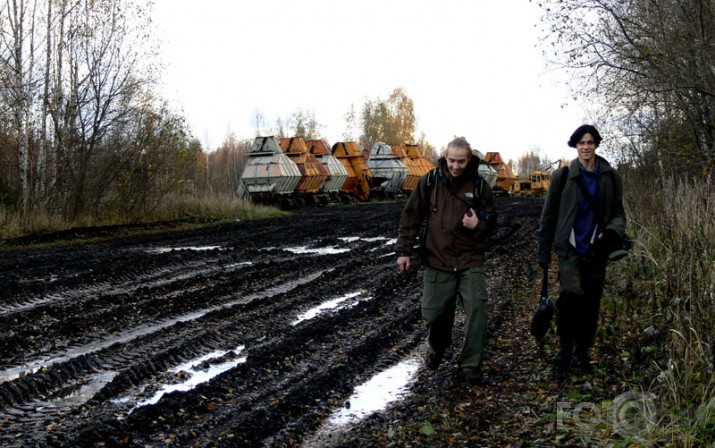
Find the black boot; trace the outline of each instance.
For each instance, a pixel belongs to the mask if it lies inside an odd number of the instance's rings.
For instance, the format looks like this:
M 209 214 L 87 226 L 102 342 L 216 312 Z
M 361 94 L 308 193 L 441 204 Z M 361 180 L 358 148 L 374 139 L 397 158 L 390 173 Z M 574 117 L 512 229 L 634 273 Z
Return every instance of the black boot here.
M 573 356 L 573 366 L 577 368 L 587 372 L 591 370 L 590 358 L 589 351 L 591 344 L 586 342 L 579 341 L 576 344 Z
M 441 353 L 437 353 L 430 348 L 425 356 L 425 363 L 426 367 L 430 370 L 437 370 L 442 360 L 443 355 Z
M 554 365 L 558 368 L 562 370 L 567 370 L 569 366 L 571 360 L 572 354 L 574 347 L 574 342 L 573 338 L 561 336 L 560 339 L 560 349 L 553 359 Z

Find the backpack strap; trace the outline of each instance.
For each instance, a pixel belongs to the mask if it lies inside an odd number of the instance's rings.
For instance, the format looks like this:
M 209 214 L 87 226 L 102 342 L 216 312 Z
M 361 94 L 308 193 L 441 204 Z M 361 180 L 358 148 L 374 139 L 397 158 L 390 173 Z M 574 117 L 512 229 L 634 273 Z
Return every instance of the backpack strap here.
M 568 165 L 564 167 L 562 177 L 560 181 L 560 186 L 562 193 L 568 179 L 569 171 L 569 167 Z
M 478 172 L 474 178 L 473 177 L 474 193 L 474 199 L 481 197 L 483 190 L 484 183 L 486 182 L 484 178 L 483 178 Z
M 427 216 L 429 216 L 429 212 L 434 210 L 434 205 L 436 202 L 436 184 L 438 173 L 438 168 L 436 167 L 427 172 L 427 181 L 426 186 L 430 194 L 427 212 L 428 210 Z
M 436 188 L 437 178 L 439 175 L 437 166 L 427 173 L 427 181 L 426 186 L 430 194 L 429 206 L 428 211 L 434 211 L 434 205 L 436 202 Z M 473 179 L 473 190 L 472 207 L 476 209 L 476 202 L 481 196 L 485 182 L 485 179 L 477 172 Z

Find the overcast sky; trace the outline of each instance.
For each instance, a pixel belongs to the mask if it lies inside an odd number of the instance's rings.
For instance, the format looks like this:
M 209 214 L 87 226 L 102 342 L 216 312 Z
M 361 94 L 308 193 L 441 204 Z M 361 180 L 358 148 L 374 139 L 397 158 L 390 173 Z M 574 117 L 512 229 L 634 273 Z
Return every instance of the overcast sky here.
M 155 0 L 155 26 L 163 50 L 165 95 L 185 113 L 194 136 L 210 149 L 218 147 L 230 131 L 240 138 L 255 138 L 254 112 L 259 111 L 270 125 L 300 108 L 314 113 L 324 136 L 331 144 L 341 140 L 346 129 L 345 114 L 353 103 L 358 110 L 366 99 L 387 98 L 392 90 L 400 86 L 414 102 L 418 131 L 439 149 L 455 136 L 463 135 L 481 152 L 500 151 L 505 159 L 515 158 L 535 147 L 550 159 L 576 156 L 565 144 L 572 131 L 585 121 L 582 109 L 574 104 L 562 107 L 569 100 L 566 89 L 556 81 L 566 75 L 547 68 L 537 43 L 540 8 L 527 0 L 203 0 Z

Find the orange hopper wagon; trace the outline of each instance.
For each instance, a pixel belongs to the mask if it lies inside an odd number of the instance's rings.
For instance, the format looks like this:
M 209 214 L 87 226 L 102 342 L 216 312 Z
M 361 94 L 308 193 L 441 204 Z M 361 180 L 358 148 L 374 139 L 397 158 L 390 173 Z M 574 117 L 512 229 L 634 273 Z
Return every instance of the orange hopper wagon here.
M 367 165 L 356 142 L 338 142 L 333 145 L 332 149 L 332 153 L 345 167 L 348 173 L 348 177 L 342 187 L 341 192 L 353 195 L 363 202 L 370 200 L 371 182 L 372 174 Z
M 417 168 L 411 159 L 407 156 L 405 146 L 392 145 L 392 152 L 397 159 L 407 166 L 408 170 L 407 175 L 401 186 L 402 191 L 410 192 L 415 189 L 420 178 L 418 166 Z
M 499 152 L 487 152 L 485 156 L 485 162 L 493 167 L 497 173 L 497 177 L 494 192 L 497 195 L 502 194 L 506 194 L 509 192 L 516 181 L 516 177 L 511 169 L 503 160 Z
M 329 173 L 329 177 L 322 188 L 322 192 L 328 194 L 332 198 L 337 199 L 341 189 L 348 177 L 348 173 L 344 165 L 335 157 L 330 152 L 327 146 L 323 140 L 316 139 L 305 141 L 308 151 L 320 161 L 326 168 Z
M 414 169 L 414 173 L 417 177 L 417 181 L 424 175 L 434 168 L 434 164 L 428 159 L 423 156 L 419 145 L 413 144 L 408 144 L 404 146 L 406 156 L 412 161 L 412 165 L 410 173 L 412 174 L 412 170 Z M 416 182 L 412 189 L 416 188 Z
M 302 176 L 295 190 L 299 195 L 312 194 L 318 193 L 323 185 L 329 179 L 329 172 L 322 163 L 314 156 L 308 152 L 308 149 L 303 139 L 299 137 L 281 139 L 280 146 L 283 151 L 298 167 Z

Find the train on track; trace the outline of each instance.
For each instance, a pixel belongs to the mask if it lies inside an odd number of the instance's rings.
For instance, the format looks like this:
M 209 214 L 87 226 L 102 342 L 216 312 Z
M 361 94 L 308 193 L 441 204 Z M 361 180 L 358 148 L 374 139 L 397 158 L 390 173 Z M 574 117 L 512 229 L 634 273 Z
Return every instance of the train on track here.
M 420 178 L 435 166 L 432 162 L 423 156 L 419 145 L 411 144 L 391 146 L 379 141 L 368 151 L 363 151 L 356 142 L 348 141 L 335 143 L 330 150 L 323 140 L 306 140 L 296 137 L 278 139 L 274 136 L 262 136 L 255 139 L 239 182 L 238 195 L 254 202 L 281 206 L 283 208 L 291 208 L 309 205 L 326 205 L 332 203 L 366 202 L 376 198 L 399 198 L 407 196 L 415 189 Z M 493 188 L 497 180 L 497 170 L 491 165 L 483 162 L 478 170 Z M 483 161 L 483 155 L 477 154 Z

